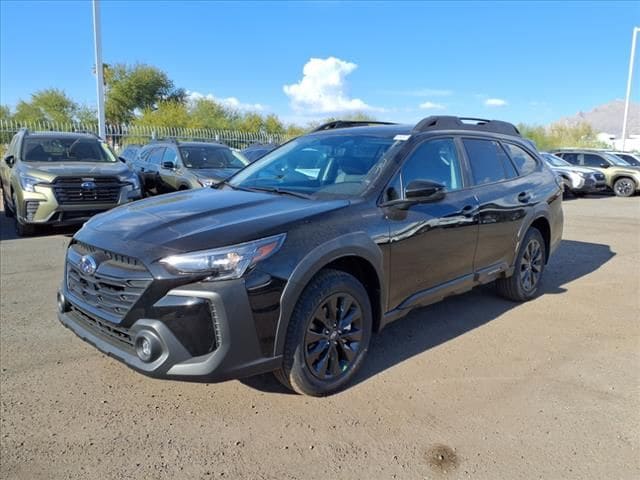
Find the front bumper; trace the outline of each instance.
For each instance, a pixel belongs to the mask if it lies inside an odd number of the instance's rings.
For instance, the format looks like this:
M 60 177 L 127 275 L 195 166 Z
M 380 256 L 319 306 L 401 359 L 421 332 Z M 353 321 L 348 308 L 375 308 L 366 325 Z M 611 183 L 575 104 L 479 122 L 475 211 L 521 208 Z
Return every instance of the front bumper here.
M 261 349 L 246 289 L 243 280 L 219 282 L 203 282 L 172 289 L 147 309 L 146 313 L 155 313 L 157 318 L 143 315 L 128 327 L 101 319 L 69 291 L 65 282 L 59 293 L 58 317 L 62 324 L 106 354 L 151 377 L 177 380 L 215 382 L 254 375 L 275 370 L 281 365 L 281 357 L 264 357 Z M 190 339 L 189 323 L 202 320 L 189 315 L 189 307 L 203 302 L 208 305 L 215 328 L 214 350 L 204 354 L 194 354 L 193 339 Z M 136 342 L 141 337 L 155 338 L 158 350 L 152 361 L 143 361 L 137 353 Z M 181 328 L 177 329 L 168 323 L 168 318 L 178 318 Z M 201 310 L 197 315 L 204 315 Z
M 598 180 L 590 177 L 585 179 L 581 179 L 578 183 L 572 183 L 571 190 L 575 192 L 584 193 L 596 193 L 605 191 L 608 188 L 604 179 Z
M 98 202 L 89 202 L 78 204 L 59 204 L 50 186 L 36 185 L 33 192 L 28 192 L 21 189 L 17 189 L 17 216 L 23 224 L 60 225 L 83 223 L 94 215 L 126 203 L 142 198 L 141 191 L 130 186 L 122 186 L 117 202 L 106 203 Z

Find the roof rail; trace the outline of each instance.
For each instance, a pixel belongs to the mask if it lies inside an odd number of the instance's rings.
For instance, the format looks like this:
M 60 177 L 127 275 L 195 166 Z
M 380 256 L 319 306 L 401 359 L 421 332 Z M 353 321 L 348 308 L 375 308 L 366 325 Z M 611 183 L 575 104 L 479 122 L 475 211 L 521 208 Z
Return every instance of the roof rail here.
M 152 139 L 150 143 L 172 143 L 178 145 L 180 141 L 175 138 L 171 137 L 166 137 L 168 138 L 156 138 Z
M 342 128 L 347 128 L 363 126 L 382 125 L 394 125 L 397 123 L 389 122 L 377 121 L 355 120 L 335 120 L 323 124 L 312 130 L 311 133 Z
M 98 134 L 90 130 L 78 129 L 77 129 L 72 132 L 72 133 L 85 134 L 93 136 L 99 139 L 101 139 Z
M 469 117 L 443 116 L 430 116 L 417 123 L 413 130 L 415 132 L 426 132 L 432 130 L 467 130 L 488 132 L 509 135 L 521 136 L 519 130 L 512 124 L 507 122 L 496 120 L 491 120 Z

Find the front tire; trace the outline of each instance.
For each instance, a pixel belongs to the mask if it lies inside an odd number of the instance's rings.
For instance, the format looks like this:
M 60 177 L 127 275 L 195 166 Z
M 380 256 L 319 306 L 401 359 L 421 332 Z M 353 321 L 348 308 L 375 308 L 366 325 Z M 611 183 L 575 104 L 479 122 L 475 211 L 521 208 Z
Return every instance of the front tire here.
M 518 302 L 522 302 L 530 300 L 536 296 L 540 289 L 546 258 L 546 249 L 544 240 L 539 230 L 532 226 L 527 232 L 521 245 L 515 263 L 515 269 L 513 274 L 509 277 L 497 280 L 496 285 L 499 294 L 507 299 Z
M 634 181 L 630 178 L 626 177 L 623 177 L 616 180 L 613 186 L 613 190 L 616 196 L 623 197 L 628 197 L 632 196 L 635 192 L 637 187 Z
M 303 292 L 294 309 L 289 325 L 286 338 L 282 368 L 274 373 L 277 379 L 287 387 L 298 393 L 315 396 L 327 395 L 336 392 L 348 384 L 360 368 L 368 350 L 372 329 L 372 311 L 369 298 L 363 285 L 353 276 L 341 271 L 326 269 L 317 274 Z
M 5 217 L 9 218 L 13 218 L 14 216 L 14 212 L 9 207 L 8 200 L 5 193 L 5 192 L 4 188 L 2 193 L 3 197 L 3 201 L 4 211 Z

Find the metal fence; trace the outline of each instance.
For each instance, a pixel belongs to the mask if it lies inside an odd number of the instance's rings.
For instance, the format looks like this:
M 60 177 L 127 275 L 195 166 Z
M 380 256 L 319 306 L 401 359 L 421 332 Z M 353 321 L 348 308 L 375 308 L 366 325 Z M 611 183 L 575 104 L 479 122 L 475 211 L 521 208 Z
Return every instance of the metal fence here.
M 211 141 L 220 142 L 234 148 L 244 148 L 255 143 L 281 143 L 288 139 L 288 135 L 280 134 L 274 134 L 260 131 L 254 132 L 235 130 L 200 129 L 174 127 L 164 127 L 129 125 L 122 125 L 106 124 L 106 141 L 117 149 L 126 144 L 135 143 L 147 143 L 153 139 L 172 138 L 188 141 Z M 25 127 L 32 131 L 92 132 L 98 134 L 98 123 L 69 123 L 47 122 L 18 122 L 11 120 L 0 120 L 0 144 L 8 144 L 16 132 Z

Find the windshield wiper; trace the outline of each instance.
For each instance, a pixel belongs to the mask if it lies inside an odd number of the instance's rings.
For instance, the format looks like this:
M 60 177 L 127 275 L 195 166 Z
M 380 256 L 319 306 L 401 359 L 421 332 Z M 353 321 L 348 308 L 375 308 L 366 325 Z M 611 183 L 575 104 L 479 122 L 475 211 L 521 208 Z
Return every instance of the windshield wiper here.
M 304 193 L 288 190 L 282 189 L 278 187 L 246 187 L 247 190 L 254 191 L 259 191 L 284 195 L 288 195 L 311 200 L 312 196 Z

